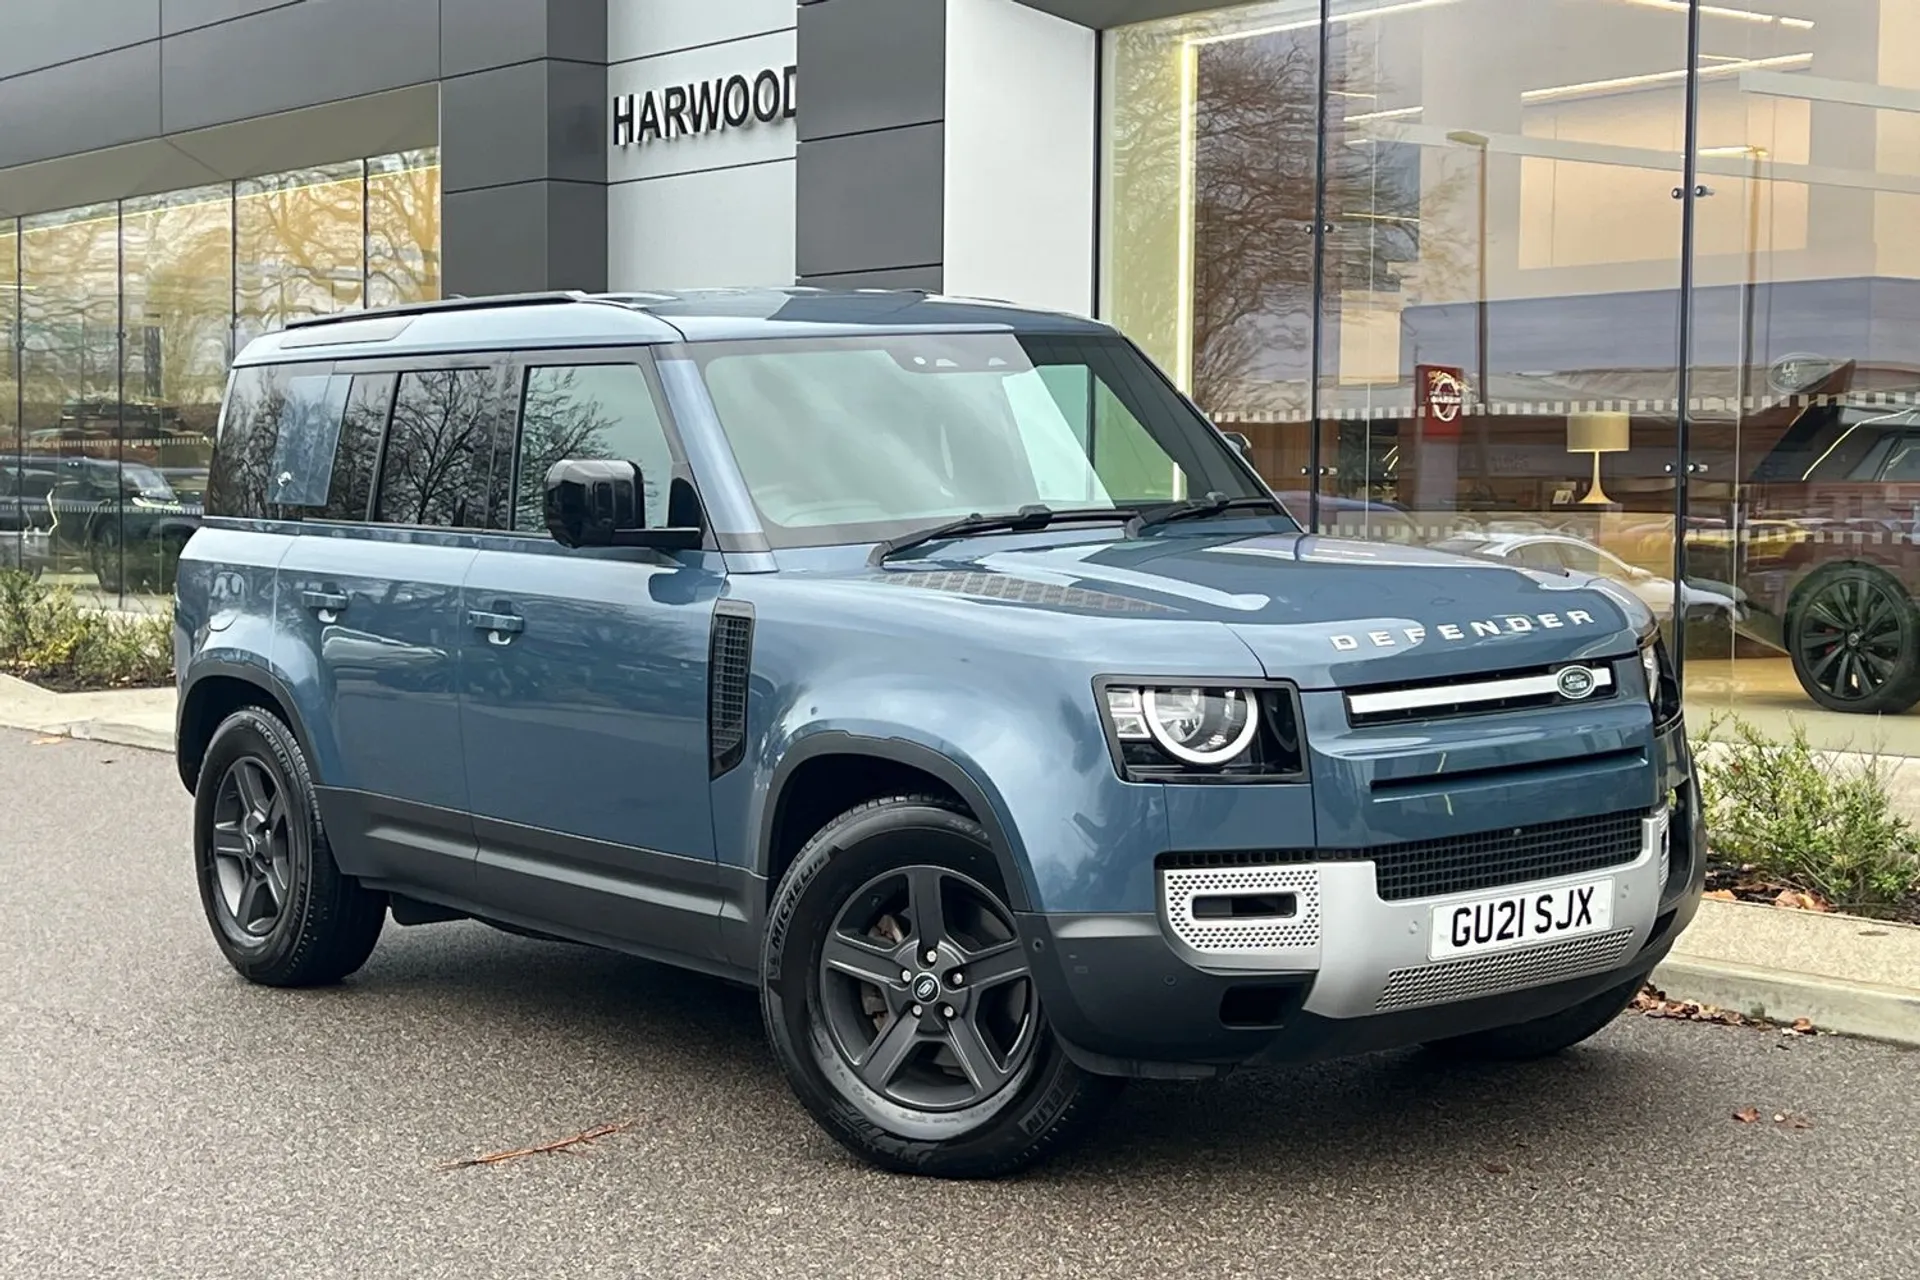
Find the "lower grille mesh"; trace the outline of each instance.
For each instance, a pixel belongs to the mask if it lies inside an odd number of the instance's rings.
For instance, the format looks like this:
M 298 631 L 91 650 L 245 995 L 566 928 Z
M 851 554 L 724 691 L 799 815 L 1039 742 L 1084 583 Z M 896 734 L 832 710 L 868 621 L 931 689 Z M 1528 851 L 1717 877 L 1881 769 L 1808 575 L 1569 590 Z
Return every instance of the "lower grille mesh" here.
M 1378 1013 L 1475 998 L 1554 982 L 1609 968 L 1623 960 L 1634 934 L 1629 928 L 1523 949 L 1392 971 L 1375 1005 Z
M 1317 861 L 1375 861 L 1379 897 L 1389 901 L 1448 895 L 1571 875 L 1632 862 L 1642 851 L 1644 811 L 1627 812 L 1354 850 L 1322 850 L 1310 856 Z

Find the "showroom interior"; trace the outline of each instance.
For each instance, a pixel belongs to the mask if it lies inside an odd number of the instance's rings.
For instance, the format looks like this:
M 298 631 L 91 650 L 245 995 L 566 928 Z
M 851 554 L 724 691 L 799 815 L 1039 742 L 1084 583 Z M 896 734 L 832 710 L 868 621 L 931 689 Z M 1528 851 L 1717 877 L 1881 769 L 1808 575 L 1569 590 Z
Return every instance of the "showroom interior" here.
M 1390 548 L 1414 543 L 1610 575 L 1668 620 L 1697 721 L 1730 710 L 1776 729 L 1794 716 L 1822 743 L 1920 752 L 1920 714 L 1874 716 L 1874 691 L 1920 665 L 1920 550 L 1920 10 L 1920 0 L 1270 0 L 1209 8 L 1171 0 L 744 1 L 719 31 L 685 5 L 475 3 L 465 16 L 410 0 L 112 0 L 139 16 L 114 49 L 65 49 L 53 18 L 0 58 L 0 113 L 36 119 L 0 149 L 0 323 L 12 337 L 0 369 L 0 565 L 22 561 L 30 534 L 50 533 L 45 574 L 115 606 L 152 607 L 164 599 L 171 532 L 195 517 L 227 362 L 252 335 L 302 314 L 508 288 L 636 288 L 634 236 L 669 216 L 623 174 L 719 174 L 724 137 L 623 160 L 608 106 L 703 57 L 701 77 L 797 62 L 797 114 L 747 138 L 722 221 L 756 242 L 737 256 L 763 282 L 905 283 L 1047 303 L 1063 297 L 1056 280 L 1026 290 L 996 246 L 1019 233 L 1021 182 L 969 177 L 970 156 L 1080 158 L 1087 207 L 1065 203 L 1092 310 L 1136 339 L 1250 455 L 1304 523 Z M 837 225 L 862 226 L 838 176 L 862 128 L 873 153 L 937 135 L 931 200 L 886 206 L 884 237 L 905 261 L 827 262 Z M 912 23 L 946 88 L 924 117 L 842 128 L 850 96 L 901 97 L 910 66 L 841 73 L 848 29 Z M 993 36 L 1087 63 L 1045 81 L 1084 103 L 987 114 Z M 151 61 L 155 110 L 61 113 L 119 72 Z M 1008 223 L 998 240 L 963 263 L 968 218 L 987 204 Z M 218 90 L 180 78 L 243 58 L 258 64 Z M 287 43 L 341 55 L 319 70 L 295 70 Z M 1063 201 L 1052 194 L 1030 210 L 1036 232 L 1057 227 Z

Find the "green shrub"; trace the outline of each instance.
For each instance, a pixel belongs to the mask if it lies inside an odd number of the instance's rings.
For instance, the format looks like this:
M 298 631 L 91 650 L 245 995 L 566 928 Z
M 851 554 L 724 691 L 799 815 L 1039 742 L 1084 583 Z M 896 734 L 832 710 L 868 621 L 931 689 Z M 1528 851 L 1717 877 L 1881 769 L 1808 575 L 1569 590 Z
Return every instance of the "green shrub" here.
M 1894 810 L 1884 768 L 1873 756 L 1842 758 L 1814 750 L 1798 724 L 1788 739 L 1771 739 L 1748 723 L 1734 718 L 1712 721 L 1706 735 L 1718 740 L 1700 751 L 1700 781 L 1711 849 L 1721 860 L 1748 866 L 1770 881 L 1818 895 L 1840 909 L 1871 914 L 1887 909 L 1920 889 L 1920 838 L 1908 821 Z
M 0 672 L 62 690 L 152 686 L 166 683 L 172 675 L 172 622 L 167 614 L 129 618 L 80 607 L 69 588 L 45 586 L 22 573 L 0 571 Z

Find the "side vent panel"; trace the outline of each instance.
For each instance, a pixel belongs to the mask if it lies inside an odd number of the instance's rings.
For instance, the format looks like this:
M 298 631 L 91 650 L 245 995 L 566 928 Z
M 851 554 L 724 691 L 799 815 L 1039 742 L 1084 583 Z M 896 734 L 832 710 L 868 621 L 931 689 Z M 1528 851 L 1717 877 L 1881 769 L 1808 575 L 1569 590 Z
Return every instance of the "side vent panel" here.
M 751 606 L 742 602 L 723 600 L 717 604 L 712 623 L 709 651 L 709 743 L 711 776 L 716 778 L 740 764 L 744 754 L 754 618 Z

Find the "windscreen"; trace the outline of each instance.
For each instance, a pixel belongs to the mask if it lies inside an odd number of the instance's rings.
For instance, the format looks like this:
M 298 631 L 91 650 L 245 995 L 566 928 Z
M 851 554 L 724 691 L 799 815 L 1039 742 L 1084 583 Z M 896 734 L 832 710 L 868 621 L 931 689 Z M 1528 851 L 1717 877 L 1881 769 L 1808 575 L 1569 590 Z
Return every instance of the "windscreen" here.
M 1117 338 L 994 333 L 920 335 L 706 344 L 695 349 L 711 399 L 774 545 L 815 545 L 885 538 L 920 526 L 975 513 L 1005 513 L 1037 502 L 1056 510 L 1138 509 L 1216 491 L 1238 498 L 1259 495 L 1258 482 L 1221 439 L 1129 344 Z

